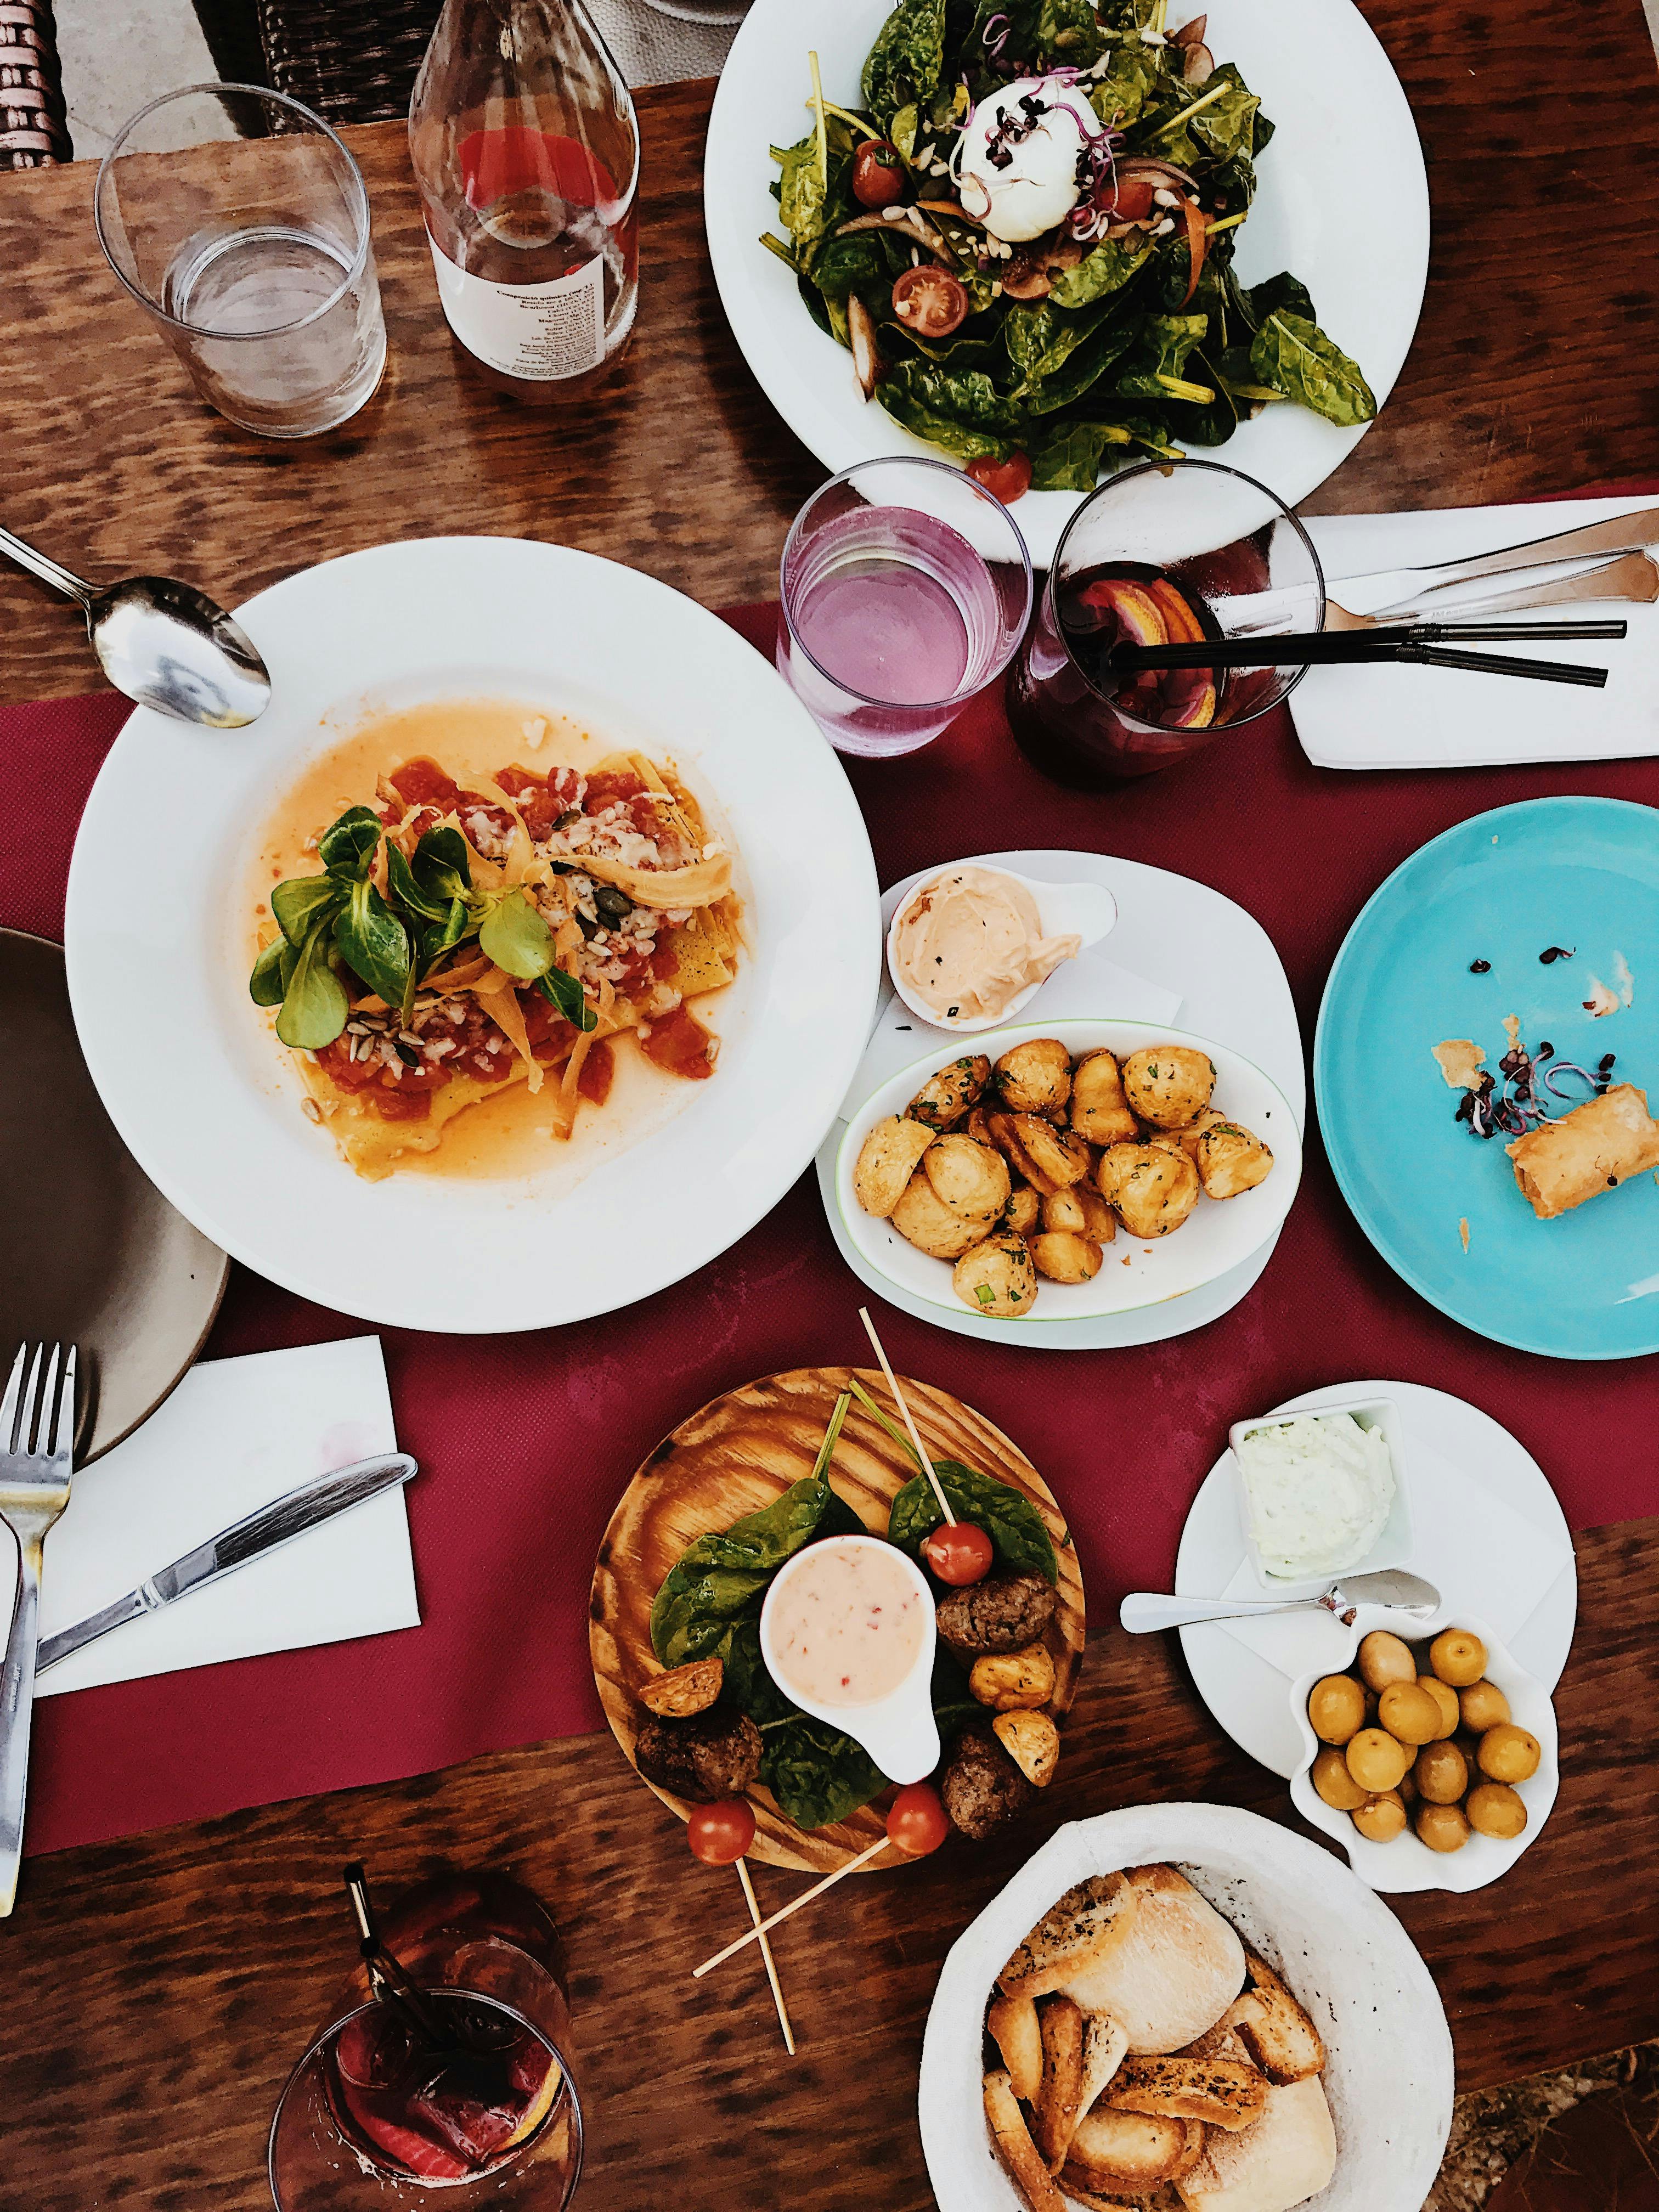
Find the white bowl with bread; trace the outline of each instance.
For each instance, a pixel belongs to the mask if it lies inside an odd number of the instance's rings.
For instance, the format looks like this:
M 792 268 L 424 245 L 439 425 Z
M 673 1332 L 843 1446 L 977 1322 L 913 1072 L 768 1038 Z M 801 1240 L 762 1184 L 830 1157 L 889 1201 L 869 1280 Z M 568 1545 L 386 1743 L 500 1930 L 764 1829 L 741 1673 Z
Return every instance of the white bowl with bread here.
M 1227 1806 L 1176 1803 L 1125 1809 L 1063 1827 L 970 1925 L 947 1955 L 929 2014 L 921 2071 L 919 2122 L 934 2196 L 952 2212 L 1070 2212 L 1130 2202 L 1152 2212 L 1419 2212 L 1438 2170 L 1451 2119 L 1452 2044 L 1435 1984 L 1402 1927 L 1367 1887 L 1325 1850 L 1255 1814 Z
M 1290 1780 L 1292 1801 L 1305 1820 L 1334 1838 L 1362 1881 L 1378 1892 L 1474 1891 L 1501 1878 L 1536 1838 L 1553 1808 L 1559 1781 L 1558 1733 L 1550 1695 L 1484 1621 L 1455 1612 L 1425 1626 L 1410 1643 L 1397 1632 L 1400 1617 L 1363 1607 L 1352 1626 L 1341 1663 L 1310 1671 L 1291 1686 L 1291 1711 L 1303 1741 L 1304 1759 Z M 1425 1741 L 1408 1741 L 1417 1731 L 1405 1725 L 1407 1767 L 1397 1783 L 1359 1766 L 1370 1786 L 1356 1784 L 1349 1765 L 1357 1741 L 1401 1726 L 1388 1702 L 1390 1678 L 1432 1689 L 1447 1638 L 1462 1640 L 1443 1662 L 1455 1709 Z M 1358 1705 L 1346 1717 L 1328 1719 L 1316 1701 L 1339 1705 L 1343 1680 L 1352 1681 L 1364 1700 L 1363 1729 L 1346 1733 Z M 1399 1763 L 1386 1742 L 1367 1747 Z M 1425 1812 L 1434 1844 L 1423 1840 Z

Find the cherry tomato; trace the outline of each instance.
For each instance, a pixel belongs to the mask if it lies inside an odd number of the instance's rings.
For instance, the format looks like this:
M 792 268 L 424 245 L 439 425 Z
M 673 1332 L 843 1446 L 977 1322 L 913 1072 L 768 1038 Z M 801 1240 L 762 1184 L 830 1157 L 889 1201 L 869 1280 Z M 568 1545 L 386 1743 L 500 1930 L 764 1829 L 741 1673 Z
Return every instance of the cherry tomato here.
M 866 208 L 880 209 L 899 201 L 907 186 L 907 175 L 896 150 L 888 140 L 877 140 L 862 143 L 854 157 L 852 180 L 854 195 Z
M 1149 179 L 1139 178 L 1120 179 L 1114 193 L 1103 203 L 1104 210 L 1115 222 L 1141 222 L 1150 214 L 1154 204 L 1155 186 Z
M 929 1854 L 944 1842 L 950 1831 L 950 1823 L 938 1791 L 927 1782 L 919 1782 L 899 1789 L 888 1814 L 886 1826 L 890 1841 L 906 1854 L 915 1857 Z
M 1032 480 L 1032 464 L 1029 454 L 1017 448 L 1005 462 L 988 456 L 976 458 L 969 464 L 967 473 L 1006 505 L 1011 505 L 1026 492 Z
M 892 293 L 893 309 L 900 323 L 922 337 L 937 340 L 949 336 L 960 327 L 970 310 L 967 290 L 954 275 L 933 264 L 925 264 L 903 271 L 895 282 Z
M 991 1538 L 981 1528 L 969 1522 L 955 1522 L 941 1526 L 925 1540 L 922 1548 L 927 1563 L 939 1581 L 958 1588 L 979 1582 L 989 1572 L 994 1556 Z
M 745 1799 L 732 1799 L 693 1808 L 688 1824 L 688 1842 L 693 1855 L 707 1863 L 720 1865 L 731 1864 L 746 1853 L 753 1841 L 756 1826 L 753 1808 Z

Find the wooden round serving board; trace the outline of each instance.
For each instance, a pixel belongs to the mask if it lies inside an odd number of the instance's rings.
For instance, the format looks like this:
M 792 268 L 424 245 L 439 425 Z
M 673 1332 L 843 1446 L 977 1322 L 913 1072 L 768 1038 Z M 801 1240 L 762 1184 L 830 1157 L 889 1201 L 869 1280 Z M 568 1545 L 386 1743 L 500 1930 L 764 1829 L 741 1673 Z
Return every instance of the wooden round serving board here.
M 714 1400 L 669 1436 L 634 1476 L 612 1516 L 598 1555 L 590 1606 L 590 1650 L 596 1683 L 610 1726 L 631 1764 L 641 1716 L 639 1686 L 661 1670 L 652 1649 L 648 1621 L 656 1591 L 691 1540 L 766 1506 L 812 1469 L 836 1398 L 854 1376 L 884 1412 L 897 1419 L 885 1381 L 878 1370 L 817 1367 L 769 1376 Z M 1032 1465 L 997 1428 L 951 1395 L 902 1376 L 900 1381 L 931 1457 L 951 1458 L 1012 1486 L 1039 1508 L 1054 1544 L 1060 1568 L 1059 1606 L 1045 1640 L 1055 1662 L 1054 1713 L 1063 1716 L 1072 1703 L 1085 1638 L 1084 1594 L 1074 1548 L 1055 1501 Z M 913 1458 L 854 1400 L 828 1473 L 833 1487 L 873 1532 L 885 1534 L 891 1500 L 916 1472 Z M 749 1793 L 757 1820 L 750 1856 L 769 1863 L 815 1872 L 838 1869 L 884 1834 L 886 1794 L 843 1823 L 808 1832 L 787 1820 L 758 1783 Z M 647 1784 L 684 1820 L 690 1803 Z M 902 1855 L 892 1850 L 871 1862 L 872 1867 L 898 1863 Z

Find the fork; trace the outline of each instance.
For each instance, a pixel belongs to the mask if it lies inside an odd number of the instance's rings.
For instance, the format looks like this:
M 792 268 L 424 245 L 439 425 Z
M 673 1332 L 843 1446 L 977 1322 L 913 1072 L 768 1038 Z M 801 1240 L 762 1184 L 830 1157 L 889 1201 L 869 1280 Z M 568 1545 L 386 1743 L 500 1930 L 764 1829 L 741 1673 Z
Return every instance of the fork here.
M 9 1917 L 15 1905 L 21 1860 L 29 1742 L 38 1643 L 43 1540 L 69 1502 L 75 1420 L 76 1349 L 54 1345 L 47 1359 L 44 1344 L 17 1351 L 0 1407 L 0 1517 L 17 1540 L 19 1557 L 16 1599 L 0 1679 L 0 1917 Z

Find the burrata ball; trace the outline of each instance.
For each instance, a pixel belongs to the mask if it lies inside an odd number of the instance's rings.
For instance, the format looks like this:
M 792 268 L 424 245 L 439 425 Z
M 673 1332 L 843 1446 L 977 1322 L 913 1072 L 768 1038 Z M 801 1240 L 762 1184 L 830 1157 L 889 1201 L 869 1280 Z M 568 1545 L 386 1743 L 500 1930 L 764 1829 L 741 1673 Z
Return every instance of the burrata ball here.
M 963 131 L 956 163 L 957 177 L 963 208 L 997 239 L 1008 243 L 1028 241 L 1052 230 L 1068 216 L 1080 198 L 1079 170 L 1085 150 L 1101 134 L 1102 126 L 1085 94 L 1073 83 L 1049 76 L 1017 80 L 980 102 Z

